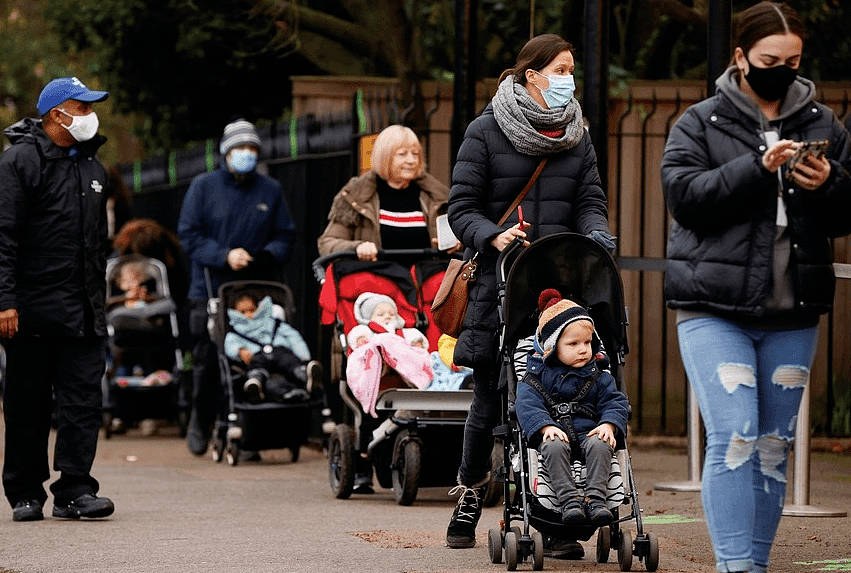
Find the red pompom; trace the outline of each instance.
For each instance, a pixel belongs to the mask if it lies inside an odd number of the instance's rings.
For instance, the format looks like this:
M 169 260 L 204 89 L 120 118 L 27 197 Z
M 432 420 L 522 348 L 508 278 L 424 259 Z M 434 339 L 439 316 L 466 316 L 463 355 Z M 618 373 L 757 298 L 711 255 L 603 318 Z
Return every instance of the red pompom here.
M 550 306 L 562 300 L 561 294 L 555 289 L 549 288 L 541 292 L 538 299 L 538 311 L 542 312 Z

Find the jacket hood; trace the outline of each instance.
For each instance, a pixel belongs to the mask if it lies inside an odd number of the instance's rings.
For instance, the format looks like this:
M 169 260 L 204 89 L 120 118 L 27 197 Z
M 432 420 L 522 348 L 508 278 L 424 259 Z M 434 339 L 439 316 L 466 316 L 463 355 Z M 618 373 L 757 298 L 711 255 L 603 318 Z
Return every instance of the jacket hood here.
M 715 83 L 717 91 L 727 96 L 740 111 L 760 124 L 764 122 L 765 118 L 754 101 L 741 90 L 739 82 L 740 75 L 737 66 L 730 66 L 722 75 L 717 78 Z M 780 112 L 777 120 L 782 120 L 790 116 L 811 103 L 815 96 L 815 85 L 809 80 L 798 75 L 795 80 L 790 86 L 780 108 Z
M 257 306 L 257 310 L 253 318 L 248 318 L 237 310 L 230 308 L 227 309 L 229 320 L 232 327 L 246 327 L 250 325 L 255 326 L 268 323 L 273 319 L 273 304 L 270 296 L 265 296 Z

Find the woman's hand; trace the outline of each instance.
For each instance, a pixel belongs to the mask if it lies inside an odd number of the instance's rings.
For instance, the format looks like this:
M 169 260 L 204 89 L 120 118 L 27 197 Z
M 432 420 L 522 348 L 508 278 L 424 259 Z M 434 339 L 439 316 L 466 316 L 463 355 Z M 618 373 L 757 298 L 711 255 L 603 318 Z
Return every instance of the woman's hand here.
M 830 175 L 831 171 L 831 164 L 824 156 L 818 157 L 811 154 L 807 154 L 802 161 L 798 162 L 794 170 L 792 171 L 791 180 L 803 189 L 814 190 L 823 185 Z
M 769 148 L 762 157 L 762 164 L 769 172 L 774 173 L 794 155 L 799 144 L 791 140 L 780 140 Z
M 540 432 L 543 436 L 543 441 L 550 440 L 554 440 L 559 439 L 569 444 L 569 439 L 565 432 L 556 426 L 552 425 L 548 425 L 542 428 L 541 428 Z
M 616 442 L 614 433 L 615 429 L 611 423 L 606 422 L 601 424 L 589 432 L 588 431 L 587 438 L 597 435 L 599 439 L 609 444 L 614 449 Z
M 368 241 L 361 243 L 356 247 L 356 251 L 358 259 L 366 261 L 376 261 L 378 252 L 377 246 L 372 242 Z
M 523 244 L 524 248 L 529 246 L 529 242 L 525 240 L 527 236 L 525 231 L 521 229 L 521 224 L 519 223 L 494 237 L 490 242 L 500 253 L 517 237 L 524 239 Z M 523 227 L 524 229 L 529 227 L 532 225 L 526 222 Z

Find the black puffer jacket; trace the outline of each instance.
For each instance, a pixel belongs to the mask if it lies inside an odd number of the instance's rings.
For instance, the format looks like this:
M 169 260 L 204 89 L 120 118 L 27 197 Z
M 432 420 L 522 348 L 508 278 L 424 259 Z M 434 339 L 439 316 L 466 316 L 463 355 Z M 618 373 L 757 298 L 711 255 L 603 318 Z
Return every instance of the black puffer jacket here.
M 20 335 L 49 334 L 65 336 L 106 335 L 104 311 L 107 230 L 105 212 L 108 178 L 103 166 L 94 155 L 107 138 L 100 136 L 77 146 L 79 152 L 73 158 L 52 142 L 42 128 L 40 120 L 24 119 L 4 130 L 13 145 L 0 156 L 0 310 L 18 309 Z
M 495 263 L 499 252 L 489 243 L 495 236 L 518 222 L 516 210 L 501 228 L 496 223 L 527 183 L 542 158 L 520 154 L 500 130 L 490 105 L 467 128 L 453 171 L 448 214 L 453 232 L 468 249 L 468 254 L 478 251 L 479 276 L 471 291 L 464 329 L 457 342 L 454 357 L 456 364 L 474 367 L 491 367 L 496 351 L 498 322 L 495 277 Z M 530 241 L 550 234 L 569 231 L 587 234 L 595 230 L 608 231 L 607 204 L 597 169 L 595 151 L 587 131 L 579 144 L 571 149 L 552 155 L 539 177 L 522 202 L 525 220 L 532 225 L 526 232 Z
M 771 293 L 776 229 L 778 175 L 763 168 L 761 158 L 767 148 L 760 136 L 760 123 L 735 94 L 735 85 L 721 77 L 718 94 L 688 109 L 672 128 L 663 156 L 661 174 L 669 211 L 673 217 L 668 244 L 665 294 L 669 307 L 758 319 L 765 316 L 767 299 Z M 779 131 L 780 138 L 801 141 L 829 138 L 828 157 L 832 165 L 831 176 L 817 191 L 803 190 L 784 178 L 784 195 L 791 248 L 790 263 L 794 308 L 784 313 L 791 321 L 811 320 L 830 309 L 834 294 L 833 255 L 829 238 L 851 233 L 851 148 L 847 133 L 829 108 L 812 101 L 813 87 L 807 80 L 799 79 L 789 93 L 803 94 L 796 103 L 785 102 L 779 119 L 770 124 Z

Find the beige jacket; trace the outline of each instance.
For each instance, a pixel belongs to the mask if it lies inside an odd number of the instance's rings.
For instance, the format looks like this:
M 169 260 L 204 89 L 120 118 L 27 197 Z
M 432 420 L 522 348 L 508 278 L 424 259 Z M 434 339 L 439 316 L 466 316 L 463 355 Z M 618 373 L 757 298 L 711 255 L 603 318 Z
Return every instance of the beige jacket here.
M 361 176 L 352 178 L 334 198 L 328 217 L 329 223 L 317 242 L 319 254 L 323 256 L 335 252 L 346 250 L 355 250 L 358 245 L 364 242 L 373 242 L 378 249 L 382 249 L 379 218 L 379 198 L 377 192 L 377 174 L 370 171 Z M 435 221 L 440 209 L 445 207 L 448 200 L 449 188 L 431 175 L 424 174 L 413 181 L 421 188 L 420 201 L 430 237 L 436 238 L 436 225 Z M 389 248 L 405 248 L 395 245 Z

